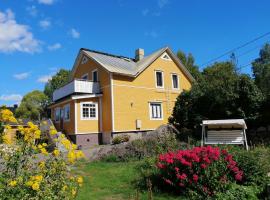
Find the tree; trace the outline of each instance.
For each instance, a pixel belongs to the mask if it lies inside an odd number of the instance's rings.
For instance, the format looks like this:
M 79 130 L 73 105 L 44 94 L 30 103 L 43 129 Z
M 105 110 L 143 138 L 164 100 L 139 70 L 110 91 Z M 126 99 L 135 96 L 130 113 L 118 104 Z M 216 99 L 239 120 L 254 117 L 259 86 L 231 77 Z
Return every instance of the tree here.
M 235 66 L 230 62 L 219 62 L 221 63 L 216 63 L 211 66 L 204 69 L 201 81 L 193 85 L 190 91 L 183 92 L 177 99 L 170 122 L 177 126 L 180 128 L 187 128 L 192 129 L 199 126 L 202 120 L 207 119 L 245 118 L 248 121 L 253 121 L 259 118 L 259 109 L 263 99 L 263 96 L 261 92 L 255 84 L 253 79 L 247 75 L 238 74 Z
M 70 78 L 71 72 L 70 70 L 60 69 L 57 73 L 57 74 L 53 76 L 51 80 L 49 80 L 47 84 L 45 86 L 44 90 L 44 94 L 48 96 L 50 101 L 52 101 L 53 93 L 56 89 L 58 89 L 68 83 L 68 82 Z
M 269 96 L 270 94 L 270 44 L 266 43 L 260 51 L 259 56 L 259 58 L 255 59 L 253 63 L 252 64 L 253 73 L 255 80 L 256 85 L 259 87 L 265 96 Z
M 36 90 L 25 95 L 22 100 L 20 105 L 17 109 L 15 114 L 17 118 L 22 118 L 34 120 L 38 120 L 42 117 L 46 115 L 45 111 L 46 107 L 48 104 L 48 98 L 43 92 Z
M 177 53 L 177 56 L 184 65 L 189 71 L 194 78 L 198 81 L 200 80 L 201 76 L 198 66 L 195 65 L 195 60 L 192 54 L 190 53 L 186 55 L 183 51 L 179 50 Z

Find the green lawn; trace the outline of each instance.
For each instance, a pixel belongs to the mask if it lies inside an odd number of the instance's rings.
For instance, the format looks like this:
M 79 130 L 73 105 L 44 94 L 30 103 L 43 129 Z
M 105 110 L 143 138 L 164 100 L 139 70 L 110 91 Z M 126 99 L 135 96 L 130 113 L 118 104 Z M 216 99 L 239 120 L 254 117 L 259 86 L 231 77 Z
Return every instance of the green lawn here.
M 113 200 L 136 199 L 136 188 L 132 185 L 132 181 L 136 178 L 137 174 L 135 168 L 138 162 L 121 162 L 117 163 L 105 162 L 95 162 L 91 163 L 79 163 L 76 168 L 76 172 L 77 172 L 84 177 L 84 185 L 80 190 L 78 195 L 77 200 Z M 154 200 L 172 200 L 177 198 L 171 197 L 165 194 L 164 195 L 158 194 L 154 194 Z M 139 192 L 139 200 L 147 200 L 148 192 Z

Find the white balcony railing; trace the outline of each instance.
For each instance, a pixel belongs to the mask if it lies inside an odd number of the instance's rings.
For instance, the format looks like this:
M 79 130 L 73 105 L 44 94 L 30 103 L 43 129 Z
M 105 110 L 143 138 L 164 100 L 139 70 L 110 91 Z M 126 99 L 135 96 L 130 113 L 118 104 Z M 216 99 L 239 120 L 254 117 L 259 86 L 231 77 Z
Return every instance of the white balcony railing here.
M 76 93 L 89 94 L 93 94 L 100 93 L 100 89 L 99 82 L 95 82 L 83 80 L 73 80 L 73 81 L 58 89 L 54 91 L 53 96 L 53 101 L 56 101 L 71 94 Z

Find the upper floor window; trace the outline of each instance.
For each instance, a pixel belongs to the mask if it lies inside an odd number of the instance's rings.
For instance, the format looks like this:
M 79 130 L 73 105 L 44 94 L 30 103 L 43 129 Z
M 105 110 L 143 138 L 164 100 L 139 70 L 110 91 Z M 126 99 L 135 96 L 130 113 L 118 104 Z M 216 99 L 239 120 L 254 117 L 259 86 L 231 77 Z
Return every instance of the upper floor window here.
M 179 89 L 179 78 L 178 74 L 172 74 L 172 88 L 175 89 Z
M 97 108 L 98 109 L 97 103 L 93 103 L 89 102 L 90 103 L 85 102 L 83 103 L 81 103 L 81 119 L 87 120 L 87 119 L 91 120 L 92 119 L 97 119 L 98 112 Z
M 156 81 L 156 87 L 159 88 L 164 88 L 164 87 L 163 72 L 161 71 L 155 71 Z
M 81 79 L 86 80 L 88 80 L 88 73 L 83 75 L 82 75 Z
M 98 73 L 97 69 L 95 70 L 93 70 L 92 73 L 92 80 L 93 82 L 97 82 L 98 80 Z
M 70 119 L 70 104 L 68 104 L 64 106 L 64 121 L 69 121 Z
M 162 103 L 160 102 L 151 102 L 149 106 L 150 106 L 150 119 L 153 120 L 162 120 L 163 118 Z

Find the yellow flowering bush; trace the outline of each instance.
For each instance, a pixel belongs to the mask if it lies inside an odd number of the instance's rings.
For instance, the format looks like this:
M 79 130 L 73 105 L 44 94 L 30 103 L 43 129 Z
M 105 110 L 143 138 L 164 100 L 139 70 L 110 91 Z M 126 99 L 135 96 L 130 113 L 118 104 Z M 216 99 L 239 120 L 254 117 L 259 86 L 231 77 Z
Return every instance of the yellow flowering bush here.
M 56 138 L 57 142 L 67 149 L 65 153 L 56 148 L 51 152 L 47 149 L 47 144 L 40 141 L 41 133 L 38 126 L 30 122 L 27 127 L 18 127 L 19 135 L 15 141 L 10 142 L 4 133 L 2 136 L 2 140 L 5 144 L 0 144 L 0 199 L 19 199 L 23 200 L 62 199 L 68 200 L 75 199 L 79 188 L 83 183 L 83 178 L 81 177 L 73 176 L 70 172 L 71 165 L 75 163 L 79 159 L 83 157 L 83 153 L 81 151 L 77 151 L 77 146 L 68 141 L 63 134 Z M 1 112 L 0 119 L 2 123 L 7 122 L 8 119 L 15 119 L 10 111 Z M 57 132 L 55 129 L 51 127 L 50 131 L 54 136 Z

